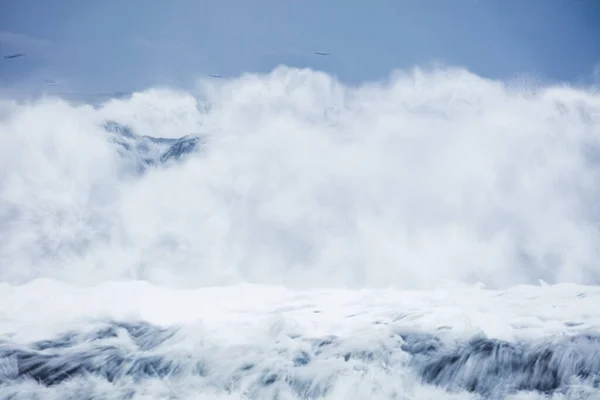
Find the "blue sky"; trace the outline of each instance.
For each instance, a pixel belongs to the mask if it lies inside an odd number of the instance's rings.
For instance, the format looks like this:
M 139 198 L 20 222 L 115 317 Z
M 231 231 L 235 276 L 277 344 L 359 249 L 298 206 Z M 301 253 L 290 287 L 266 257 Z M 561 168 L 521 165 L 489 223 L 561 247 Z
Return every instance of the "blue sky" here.
M 278 64 L 314 68 L 336 74 L 342 81 L 353 82 L 385 78 L 391 70 L 436 62 L 467 67 L 480 75 L 495 78 L 506 78 L 522 73 L 534 74 L 544 80 L 581 82 L 589 79 L 600 60 L 600 1 L 595 0 L 311 0 L 59 0 L 1 0 L 0 5 L 0 53 L 26 52 L 26 57 L 8 60 L 0 59 L 0 86 L 39 91 L 46 79 L 62 82 L 63 88 L 84 93 L 136 90 L 156 84 L 185 85 L 200 74 L 235 75 L 245 71 L 268 71 Z M 315 56 L 313 51 L 327 51 L 333 53 L 327 57 Z

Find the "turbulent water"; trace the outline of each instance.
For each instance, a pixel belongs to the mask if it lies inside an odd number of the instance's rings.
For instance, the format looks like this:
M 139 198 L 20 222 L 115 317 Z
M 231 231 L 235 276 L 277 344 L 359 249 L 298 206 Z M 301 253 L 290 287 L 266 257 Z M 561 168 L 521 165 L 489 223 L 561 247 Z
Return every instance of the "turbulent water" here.
M 200 83 L 186 92 L 160 87 L 92 106 L 50 97 L 25 102 L 2 98 L 0 106 L 0 398 L 21 399 L 501 399 L 600 399 L 600 234 L 600 96 L 591 88 L 522 85 L 485 79 L 460 69 L 399 71 L 386 81 L 348 86 L 323 73 L 281 67 L 271 73 Z

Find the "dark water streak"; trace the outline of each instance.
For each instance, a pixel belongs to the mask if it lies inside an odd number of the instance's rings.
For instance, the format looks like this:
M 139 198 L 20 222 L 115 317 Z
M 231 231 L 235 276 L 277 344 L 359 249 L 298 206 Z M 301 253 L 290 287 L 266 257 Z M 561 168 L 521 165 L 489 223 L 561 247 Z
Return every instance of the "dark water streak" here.
M 112 383 L 126 378 L 138 383 L 153 378 L 173 380 L 193 376 L 218 383 L 225 392 L 235 391 L 243 377 L 250 377 L 254 382 L 254 393 L 258 399 L 262 390 L 283 385 L 302 398 L 317 398 L 328 394 L 335 382 L 312 379 L 302 371 L 314 364 L 326 362 L 349 363 L 377 368 L 386 367 L 392 375 L 394 367 L 406 368 L 406 362 L 395 356 L 402 353 L 411 355 L 408 365 L 423 382 L 453 391 L 466 391 L 479 394 L 487 398 L 500 398 L 504 394 L 525 390 L 548 394 L 568 392 L 571 385 L 581 383 L 594 388 L 600 387 L 600 337 L 588 334 L 550 339 L 531 343 L 513 343 L 480 337 L 462 342 L 448 343 L 433 335 L 417 332 L 390 333 L 391 341 L 366 348 L 350 346 L 348 338 L 334 337 L 314 338 L 294 337 L 290 340 L 298 341 L 301 351 L 276 347 L 260 349 L 215 349 L 221 358 L 229 356 L 239 364 L 230 376 L 217 376 L 219 369 L 213 367 L 215 360 L 202 355 L 170 350 L 170 344 L 179 331 L 175 328 L 163 328 L 143 322 L 128 322 L 108 321 L 87 332 L 68 332 L 51 339 L 19 345 L 7 340 L 0 342 L 0 385 L 9 385 L 20 381 L 31 380 L 47 387 L 58 386 L 71 379 L 85 379 L 92 376 Z M 269 367 L 268 359 L 274 352 L 289 362 L 284 368 Z M 247 353 L 248 357 L 240 358 L 240 353 Z

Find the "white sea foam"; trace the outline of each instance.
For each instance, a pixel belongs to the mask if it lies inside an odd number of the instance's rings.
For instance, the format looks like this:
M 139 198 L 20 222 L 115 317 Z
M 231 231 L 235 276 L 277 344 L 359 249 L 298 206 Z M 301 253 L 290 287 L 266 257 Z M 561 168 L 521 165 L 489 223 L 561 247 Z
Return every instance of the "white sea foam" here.
M 600 134 L 600 96 L 590 89 L 556 86 L 527 87 L 484 79 L 461 69 L 416 70 L 394 74 L 388 81 L 349 87 L 322 73 L 281 67 L 270 73 L 202 83 L 185 93 L 160 87 L 91 107 L 48 97 L 27 103 L 0 99 L 0 321 L 0 395 L 7 396 L 130 398 L 194 398 L 199 393 L 210 398 L 385 398 L 467 398 L 503 388 L 487 374 L 498 367 L 520 398 L 540 398 L 551 375 L 555 398 L 590 398 L 600 367 L 584 357 L 596 354 L 598 261 Z M 139 340 L 162 338 L 160 329 L 146 324 L 181 328 L 172 340 L 145 350 Z M 173 143 L 186 144 L 168 159 L 161 156 Z M 423 353 L 410 343 L 440 342 Z M 185 135 L 202 138 L 197 142 L 173 141 Z M 485 346 L 495 349 L 495 357 L 482 357 Z M 523 376 L 540 385 L 516 385 Z M 488 342 L 477 345 L 468 340 L 483 335 Z M 138 320 L 144 323 L 135 329 L 120 325 Z M 12 381 L 11 374 L 39 380 Z M 463 362 L 438 364 L 455 356 Z
M 598 345 L 575 344 L 565 348 L 565 338 L 596 334 L 600 321 L 596 310 L 600 294 L 597 288 L 565 284 L 545 287 L 519 286 L 503 291 L 448 286 L 434 291 L 350 290 L 293 291 L 281 288 L 248 284 L 188 290 L 162 288 L 141 282 L 104 283 L 92 288 L 81 288 L 46 280 L 38 280 L 23 286 L 1 285 L 0 290 L 0 331 L 11 334 L 0 346 L 1 355 L 13 349 L 44 348 L 28 359 L 21 357 L 22 366 L 35 362 L 46 366 L 37 370 L 38 385 L 22 380 L 0 386 L 0 397 L 57 399 L 76 398 L 195 399 L 199 395 L 209 398 L 246 399 L 282 398 L 369 399 L 476 399 L 478 394 L 465 391 L 447 391 L 421 382 L 418 363 L 434 362 L 461 341 L 466 347 L 456 351 L 469 352 L 469 338 L 478 337 L 515 343 L 516 351 L 525 355 L 539 347 L 542 353 L 537 360 L 541 370 L 545 366 L 544 351 L 557 352 L 544 376 L 526 375 L 535 380 L 562 379 L 570 383 L 551 397 L 557 399 L 596 398 L 600 393 L 591 387 L 563 377 L 580 357 L 599 355 Z M 446 366 L 478 380 L 480 387 L 501 388 L 504 374 L 514 369 L 511 376 L 515 382 L 527 372 L 527 366 L 505 363 L 500 352 L 481 359 L 471 356 L 470 364 Z M 429 334 L 443 349 L 415 363 L 405 346 L 432 346 Z M 484 398 L 546 399 L 545 394 L 534 391 L 488 393 Z M 50 380 L 52 368 L 70 372 L 71 379 L 58 384 L 39 384 Z M 111 373 L 111 368 L 125 370 L 123 378 L 109 382 L 102 378 Z M 156 324 L 157 328 L 120 325 L 118 321 Z M 162 334 L 159 327 L 179 327 L 174 336 Z M 87 376 L 76 368 L 87 364 Z M 150 368 L 134 366 L 149 362 Z M 96 367 L 93 358 L 104 360 Z M 168 365 L 172 370 L 161 373 Z
M 1 280 L 15 282 L 41 277 L 84 283 L 115 279 L 147 279 L 162 285 L 204 286 L 219 283 L 248 282 L 306 287 L 327 286 L 427 288 L 445 281 L 481 281 L 493 287 L 535 282 L 541 278 L 549 282 L 597 283 L 597 221 L 600 96 L 578 89 L 557 86 L 524 91 L 459 70 L 414 71 L 396 74 L 388 81 L 347 88 L 322 72 L 280 68 L 267 75 L 249 75 L 215 84 L 204 83 L 190 94 L 157 89 L 134 94 L 131 99 L 111 101 L 96 109 L 51 99 L 19 105 L 4 101 L 0 131 Z M 100 125 L 108 118 L 130 127 L 136 134 L 167 138 L 199 133 L 208 137 L 205 151 L 174 167 L 153 170 L 134 181 L 125 178 L 116 152 Z

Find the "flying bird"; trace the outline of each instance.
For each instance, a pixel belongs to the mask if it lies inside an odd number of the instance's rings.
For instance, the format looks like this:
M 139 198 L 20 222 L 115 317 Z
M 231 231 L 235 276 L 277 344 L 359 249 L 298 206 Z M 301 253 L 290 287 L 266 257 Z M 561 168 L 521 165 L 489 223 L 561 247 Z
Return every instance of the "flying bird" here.
M 15 54 L 10 54 L 4 55 L 5 60 L 6 59 L 9 59 L 21 57 L 25 55 L 26 54 L 20 53 L 13 53 Z
M 223 75 L 217 74 L 210 74 L 208 75 L 214 78 L 223 78 Z
M 331 54 L 328 52 L 321 52 L 315 51 L 314 54 L 322 56 L 327 56 Z

